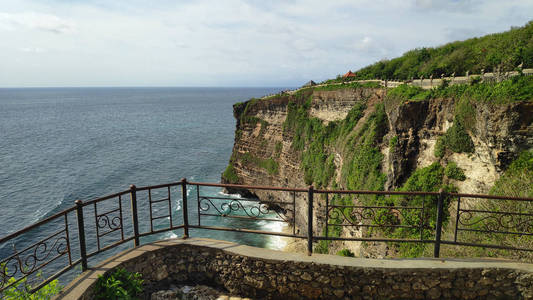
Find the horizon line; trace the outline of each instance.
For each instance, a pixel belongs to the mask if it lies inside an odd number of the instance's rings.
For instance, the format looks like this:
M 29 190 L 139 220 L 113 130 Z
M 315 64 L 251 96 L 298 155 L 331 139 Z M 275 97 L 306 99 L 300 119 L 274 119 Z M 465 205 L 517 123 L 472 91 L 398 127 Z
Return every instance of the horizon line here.
M 41 89 L 52 88 L 50 89 L 57 88 L 294 88 L 298 86 L 273 86 L 267 85 L 269 86 L 26 86 L 28 87 L 22 86 L 14 86 L 0 87 L 0 89 Z

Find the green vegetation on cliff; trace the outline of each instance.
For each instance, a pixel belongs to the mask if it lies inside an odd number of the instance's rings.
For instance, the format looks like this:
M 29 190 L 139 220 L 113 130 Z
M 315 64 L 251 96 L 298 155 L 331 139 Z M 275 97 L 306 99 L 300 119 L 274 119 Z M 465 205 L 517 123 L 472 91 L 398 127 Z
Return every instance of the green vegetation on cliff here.
M 461 181 L 466 179 L 465 173 L 457 163 L 448 160 L 451 153 L 472 153 L 476 150 L 472 139 L 476 134 L 476 113 L 484 104 L 488 107 L 516 102 L 533 100 L 533 76 L 517 76 L 499 83 L 481 82 L 474 80 L 468 85 L 446 85 L 430 90 L 404 85 L 388 90 L 385 103 L 378 103 L 373 106 L 363 101 L 354 105 L 344 120 L 325 122 L 310 115 L 313 90 L 334 90 L 344 88 L 362 88 L 358 83 L 302 89 L 291 95 L 278 95 L 276 101 L 287 101 L 287 116 L 283 125 L 283 139 L 292 138 L 291 148 L 301 159 L 300 165 L 305 183 L 320 188 L 340 188 L 348 190 L 384 190 L 386 176 L 381 169 L 385 156 L 381 153 L 385 141 L 390 147 L 390 154 L 405 148 L 405 138 L 399 134 L 383 141 L 389 127 L 385 106 L 389 110 L 388 103 L 392 103 L 394 108 L 408 101 L 424 101 L 430 99 L 453 99 L 455 106 L 452 126 L 439 138 L 435 148 L 435 155 L 441 159 L 426 167 L 407 171 L 408 178 L 398 190 L 403 191 L 438 191 L 442 188 L 450 193 L 456 189 L 449 183 L 451 179 Z M 329 198 L 330 204 L 350 206 L 354 204 L 381 207 L 375 211 L 376 216 L 369 225 L 393 225 L 388 228 L 366 230 L 363 234 L 401 239 L 432 239 L 435 224 L 437 196 L 383 196 L 371 195 L 343 196 L 336 195 Z M 493 189 L 492 193 L 510 195 L 508 190 L 525 191 L 530 197 L 533 193 L 533 154 L 526 152 L 510 165 Z M 252 165 L 265 169 L 271 175 L 278 173 L 278 161 L 282 153 L 290 150 L 280 141 L 268 141 L 260 134 L 262 149 L 271 144 L 266 158 L 253 157 L 260 154 L 244 153 L 235 155 L 223 175 L 228 182 L 239 182 L 233 163 L 238 161 L 244 165 Z M 246 131 L 261 125 L 261 132 L 270 125 L 249 113 L 259 100 L 253 99 L 239 107 L 239 120 Z M 401 256 L 413 257 L 427 254 L 427 244 L 391 243 Z M 320 241 L 315 250 L 320 253 L 329 253 L 331 241 Z M 426 207 L 426 215 L 420 215 L 420 211 L 406 209 L 398 212 L 397 206 Z M 342 226 L 329 226 L 328 236 L 340 236 Z M 449 211 L 455 208 L 445 201 L 445 220 L 452 222 L 455 215 L 450 216 Z M 427 218 L 427 229 L 408 228 L 409 225 L 419 225 L 422 218 Z M 329 225 L 340 225 L 344 220 L 329 218 Z M 499 211 L 507 211 L 500 203 L 492 208 Z M 351 217 L 353 208 L 345 208 L 344 214 Z M 481 241 L 493 243 L 496 239 L 491 237 Z M 325 195 L 317 196 L 317 201 L 325 201 Z M 335 175 L 341 172 L 338 181 Z M 533 207 L 523 207 L 529 211 Z
M 314 90 L 315 91 L 330 91 L 348 88 L 356 89 L 357 88 L 382 88 L 379 81 L 371 82 L 343 81 L 342 80 L 343 84 L 330 84 L 318 86 L 310 88 Z M 324 82 L 326 83 L 336 83 L 341 82 L 338 80 L 331 80 L 329 81 Z
M 231 161 L 226 168 L 227 169 L 223 172 L 222 177 L 224 179 L 229 183 L 234 184 L 238 183 L 239 179 L 234 167 Z
M 344 120 L 324 124 L 321 120 L 310 116 L 311 96 L 307 99 L 299 104 L 294 101 L 289 102 L 287 116 L 283 128 L 286 133 L 291 133 L 293 137 L 292 148 L 301 154 L 301 164 L 306 184 L 313 184 L 318 188 L 341 185 L 348 190 L 383 190 L 386 177 L 382 172 L 383 155 L 379 149 L 388 128 L 387 118 L 383 103 L 376 104 L 372 113 L 362 122 L 361 119 L 367 106 L 363 103 L 356 104 L 349 112 Z M 358 195 L 357 200 L 360 205 L 373 206 L 423 206 L 431 208 L 427 215 L 429 227 L 421 233 L 419 228 L 389 228 L 379 231 L 374 230 L 367 233 L 402 239 L 419 238 L 429 239 L 432 232 L 429 228 L 435 225 L 436 210 L 434 197 L 387 197 L 375 195 Z M 438 191 L 441 187 L 449 191 L 454 189 L 443 184 L 445 169 L 437 162 L 427 167 L 414 171 L 400 191 Z M 376 210 L 377 215 L 373 225 L 400 225 L 419 224 L 421 216 L 417 210 L 404 210 L 400 216 L 386 208 Z M 397 248 L 402 256 L 416 256 L 422 253 L 427 245 L 398 244 Z M 340 182 L 334 180 L 335 170 L 334 153 L 341 153 L 344 160 L 342 164 Z M 350 196 L 341 197 L 336 195 L 330 198 L 330 203 L 334 205 L 354 205 L 354 199 Z M 320 241 L 314 250 L 320 253 L 328 253 L 330 241 Z M 328 236 L 340 236 L 341 226 L 329 226 Z M 340 225 L 342 219 L 329 219 L 329 225 Z M 351 209 L 346 207 L 345 216 L 351 216 Z M 390 144 L 396 146 L 397 138 L 391 138 Z
M 462 74 L 469 70 L 471 74 L 480 73 L 482 69 L 488 72 L 501 65 L 506 70 L 514 70 L 516 66 L 523 63 L 523 67 L 533 67 L 533 20 L 523 27 L 515 28 L 503 33 L 492 34 L 477 38 L 473 38 L 463 41 L 452 42 L 436 48 L 424 48 L 416 49 L 406 52 L 403 56 L 389 60 L 383 60 L 361 69 L 356 72 L 359 79 L 406 79 L 423 77 L 428 78 L 431 74 L 436 78 L 442 74 L 449 75 L 453 73 Z
M 462 181 L 466 180 L 466 177 L 463 171 L 455 162 L 451 161 L 446 165 L 445 172 L 445 174 L 448 178 L 457 180 Z
M 326 187 L 330 184 L 335 172 L 334 151 L 338 146 L 353 154 L 348 162 L 349 166 L 343 167 L 344 177 L 354 189 L 358 186 L 362 186 L 370 182 L 375 182 L 377 177 L 385 178 L 379 171 L 382 156 L 376 145 L 376 134 L 382 136 L 385 119 L 382 105 L 377 111 L 356 135 L 352 131 L 363 114 L 366 107 L 365 103 L 357 103 L 348 113 L 344 121 L 330 122 L 325 126 L 320 119 L 311 117 L 308 112 L 311 104 L 311 96 L 303 104 L 299 105 L 293 101 L 289 102 L 287 117 L 283 127 L 286 132 L 290 131 L 293 136 L 292 148 L 301 153 L 302 161 L 302 167 L 306 184 L 314 184 L 317 188 Z M 367 177 L 365 173 L 373 178 Z M 369 180 L 364 180 L 363 176 Z
M 383 155 L 380 151 L 379 146 L 387 130 L 387 119 L 384 107 L 381 103 L 375 106 L 375 110 L 369 117 L 359 130 L 351 133 L 346 138 L 342 147 L 346 161 L 343 165 L 341 176 L 347 189 L 352 190 L 382 190 L 387 177 L 381 171 L 381 167 L 383 159 Z
M 512 162 L 504 173 L 494 185 L 489 194 L 498 195 L 502 195 L 518 197 L 529 197 L 533 198 L 533 150 L 525 151 L 520 154 L 517 159 Z
M 243 164 L 251 164 L 257 166 L 266 170 L 270 175 L 274 175 L 278 173 L 279 169 L 279 165 L 278 164 L 274 159 L 270 158 L 266 159 L 262 159 L 254 156 L 251 153 L 247 152 L 240 156 L 240 159 Z
M 427 90 L 423 89 L 419 87 L 405 84 L 399 86 L 388 91 L 388 97 L 394 97 L 405 101 L 409 100 L 413 101 L 440 98 L 468 99 L 473 102 L 477 101 L 495 103 L 507 103 L 517 101 L 533 101 L 533 76 L 514 76 L 509 79 L 496 83 L 488 82 L 443 86 Z
M 392 197 L 394 206 L 402 206 L 408 204 L 407 206 L 426 207 L 425 215 L 421 215 L 419 211 L 415 210 L 403 210 L 401 224 L 411 226 L 424 223 L 429 226 L 423 229 L 421 233 L 419 228 L 398 228 L 391 234 L 393 237 L 406 239 L 407 238 L 415 239 L 419 238 L 426 239 L 431 239 L 433 236 L 433 228 L 435 228 L 437 211 L 437 196 L 400 196 L 396 197 Z M 439 162 L 435 162 L 427 167 L 415 170 L 400 189 L 400 191 L 415 191 L 436 192 L 442 189 L 448 192 L 456 191 L 453 186 L 445 185 L 443 179 L 446 170 L 441 166 Z M 397 246 L 401 256 L 408 257 L 416 257 L 421 255 L 427 246 L 426 244 L 418 243 L 401 243 Z M 444 202 L 444 225 L 449 217 L 448 209 L 449 201 Z M 427 223 L 423 222 L 424 218 L 428 218 Z
M 452 152 L 459 153 L 464 153 L 462 152 L 470 153 L 474 152 L 474 146 L 473 142 L 471 138 L 466 131 L 464 126 L 456 117 L 453 125 L 447 130 L 446 134 L 440 137 L 437 141 L 435 148 L 435 157 L 443 157 L 447 149 L 451 150 Z

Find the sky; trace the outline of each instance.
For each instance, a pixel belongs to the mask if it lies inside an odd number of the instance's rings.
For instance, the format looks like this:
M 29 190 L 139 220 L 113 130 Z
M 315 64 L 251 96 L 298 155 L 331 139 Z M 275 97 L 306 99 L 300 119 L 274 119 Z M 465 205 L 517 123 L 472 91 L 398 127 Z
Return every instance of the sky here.
M 366 66 L 382 59 L 394 58 L 413 48 L 438 46 L 448 42 L 507 30 L 514 26 L 523 26 L 533 18 L 533 0 L 330 0 L 293 0 L 279 1 L 257 0 L 149 0 L 0 0 L 0 87 L 149 86 L 225 86 L 229 87 L 270 86 L 290 87 L 299 86 L 310 80 L 320 81 Z

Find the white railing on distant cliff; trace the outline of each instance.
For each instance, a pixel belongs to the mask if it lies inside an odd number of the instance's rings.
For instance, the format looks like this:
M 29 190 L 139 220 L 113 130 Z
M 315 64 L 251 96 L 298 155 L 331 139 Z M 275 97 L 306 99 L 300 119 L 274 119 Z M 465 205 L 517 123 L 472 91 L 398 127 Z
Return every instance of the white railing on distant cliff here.
M 439 78 L 434 78 L 431 76 L 428 78 L 420 77 L 422 78 L 412 78 L 409 80 L 401 80 L 397 79 L 385 80 L 378 79 L 362 80 L 354 80 L 342 82 L 319 84 L 311 86 L 305 86 L 292 90 L 286 90 L 276 94 L 270 94 L 263 97 L 266 98 L 276 95 L 289 94 L 293 94 L 303 89 L 313 87 L 317 87 L 337 85 L 342 85 L 357 82 L 362 84 L 374 82 L 379 84 L 384 87 L 393 88 L 397 87 L 403 84 L 406 84 L 420 87 L 424 89 L 430 89 L 441 86 L 445 79 L 449 85 L 462 84 L 469 84 L 473 78 L 478 78 L 482 82 L 499 82 L 521 74 L 528 76 L 533 75 L 533 68 L 528 69 L 522 69 L 521 72 L 517 71 L 501 71 L 497 69 L 493 72 L 484 72 L 483 69 L 481 74 L 470 74 L 466 72 L 465 76 L 455 76 L 455 73 L 447 77 L 443 75 Z

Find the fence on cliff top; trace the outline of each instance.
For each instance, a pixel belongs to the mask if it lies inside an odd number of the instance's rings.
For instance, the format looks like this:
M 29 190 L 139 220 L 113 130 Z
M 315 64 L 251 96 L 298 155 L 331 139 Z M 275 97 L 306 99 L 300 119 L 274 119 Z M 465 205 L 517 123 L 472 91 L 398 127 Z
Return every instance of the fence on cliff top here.
M 88 201 L 77 200 L 74 206 L 0 239 L 0 294 L 26 280 L 32 285 L 32 293 L 79 265 L 83 271 L 102 259 L 101 253 L 119 247 L 125 248 L 139 246 L 142 238 L 165 232 L 181 233 L 184 238 L 188 238 L 191 230 L 208 230 L 270 235 L 307 240 L 307 254 L 312 255 L 313 245 L 320 241 L 350 241 L 433 244 L 433 257 L 439 257 L 441 244 L 502 249 L 514 251 L 533 251 L 533 247 L 519 247 L 503 243 L 487 243 L 487 236 L 516 236 L 529 238 L 533 236 L 533 214 L 522 205 L 533 205 L 533 198 L 508 197 L 440 192 L 409 192 L 316 190 L 312 187 L 304 189 L 193 182 L 182 181 L 152 186 L 138 187 L 132 186 L 127 190 Z M 255 192 L 260 190 L 267 193 L 266 199 L 236 197 L 223 194 L 214 196 L 205 190 L 222 188 Z M 283 232 L 250 229 L 250 221 L 276 222 L 286 224 L 289 229 Z M 515 210 L 503 211 L 490 206 L 495 201 L 503 201 Z M 385 205 L 362 205 L 368 197 L 380 198 Z M 350 228 L 359 233 L 354 236 L 343 235 L 344 228 Z M 474 234 L 481 238 L 471 241 L 468 234 Z M 205 225 L 207 218 L 219 226 Z M 139 216 L 149 221 L 140 226 Z M 296 228 L 295 224 L 306 224 L 305 228 Z M 447 236 L 443 237 L 443 227 L 447 227 Z M 223 222 L 229 219 L 239 221 L 231 223 Z M 42 271 L 43 276 L 34 276 Z
M 328 83 L 324 83 L 315 85 L 305 86 L 291 90 L 283 91 L 277 94 L 270 94 L 263 97 L 266 98 L 276 95 L 281 95 L 284 93 L 293 94 L 303 89 L 335 85 L 342 85 L 355 82 L 363 84 L 366 83 L 378 83 L 380 86 L 388 88 L 394 88 L 404 84 L 416 86 L 426 89 L 430 89 L 438 87 L 442 85 L 445 80 L 449 85 L 462 84 L 469 84 L 474 78 L 478 78 L 482 82 L 500 82 L 509 78 L 520 75 L 529 76 L 533 75 L 533 68 L 527 68 L 520 71 L 502 71 L 498 69 L 494 70 L 494 72 L 483 72 L 479 74 L 470 74 L 466 72 L 465 76 L 458 76 L 454 73 L 450 76 L 444 76 L 444 74 L 439 78 L 434 78 L 431 76 L 428 78 L 412 78 L 408 80 L 390 79 L 376 79 L 360 80 L 355 77 L 342 82 Z

